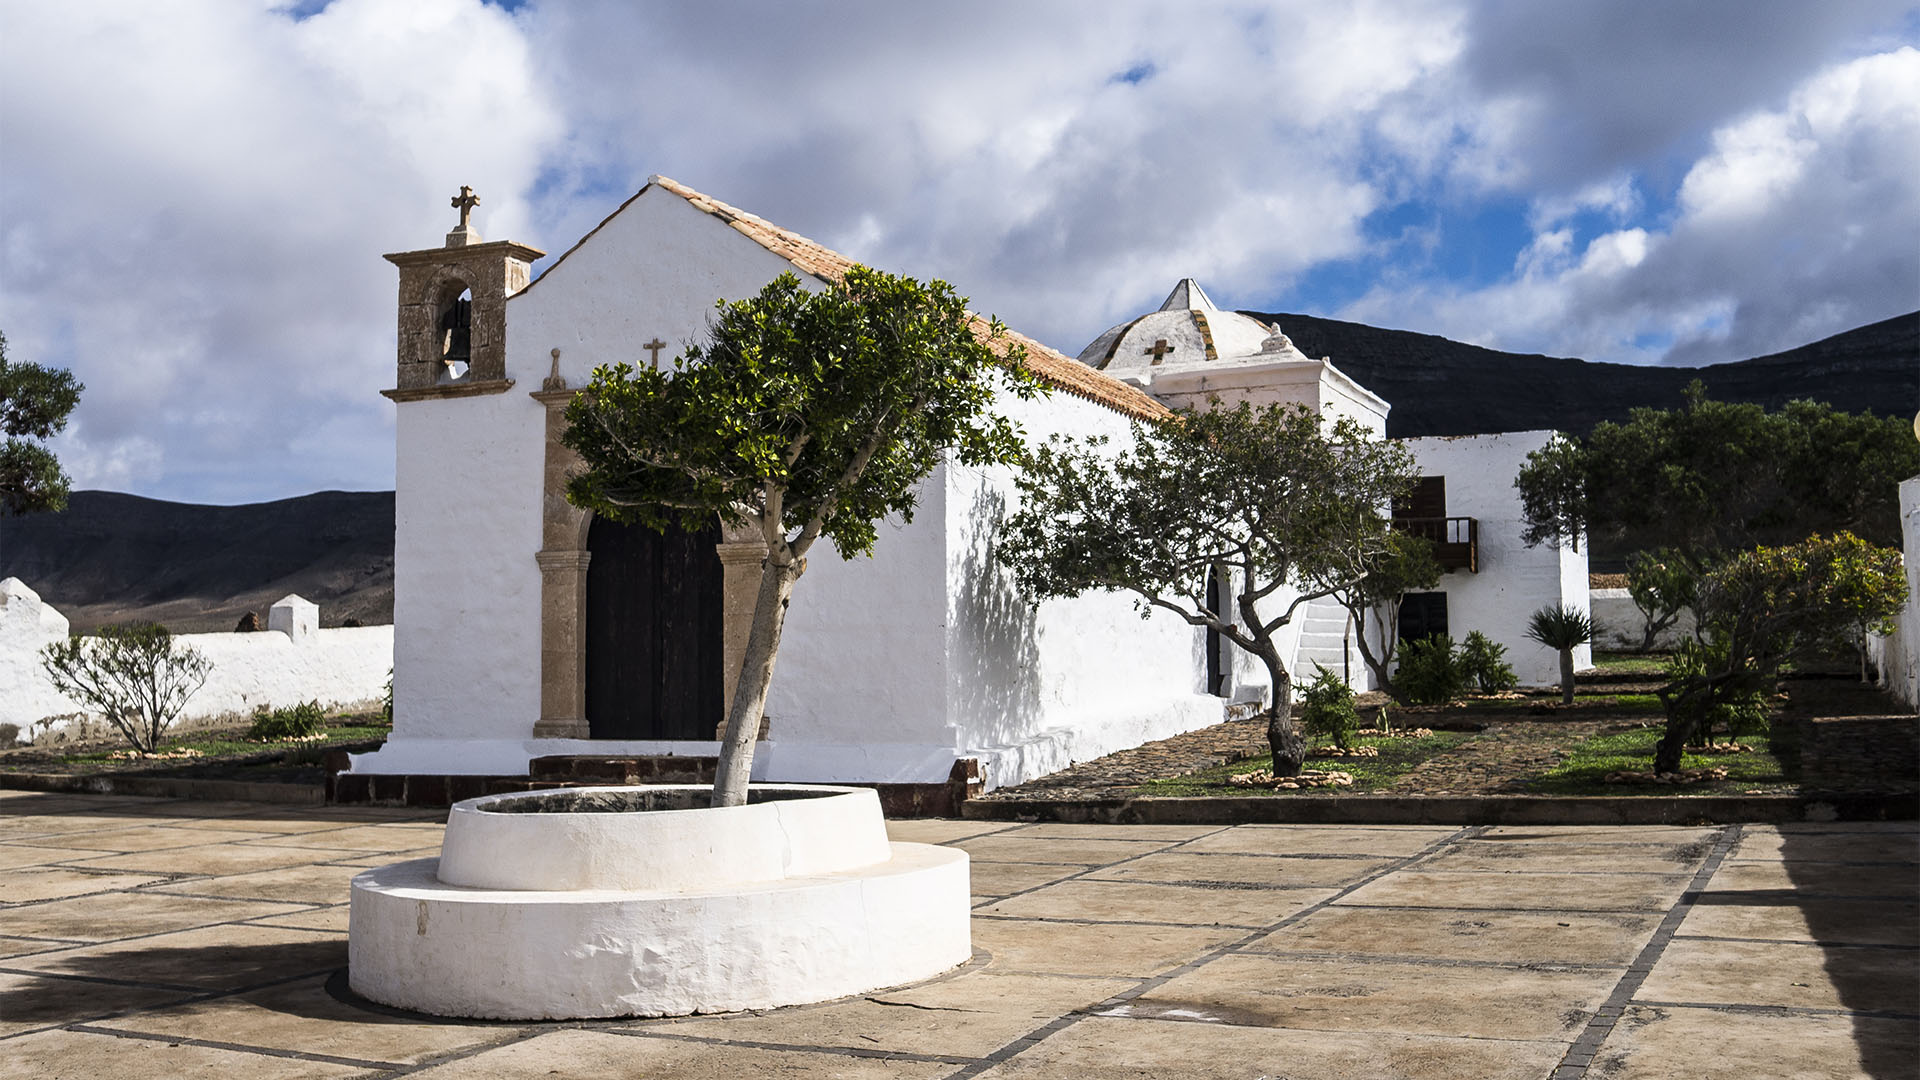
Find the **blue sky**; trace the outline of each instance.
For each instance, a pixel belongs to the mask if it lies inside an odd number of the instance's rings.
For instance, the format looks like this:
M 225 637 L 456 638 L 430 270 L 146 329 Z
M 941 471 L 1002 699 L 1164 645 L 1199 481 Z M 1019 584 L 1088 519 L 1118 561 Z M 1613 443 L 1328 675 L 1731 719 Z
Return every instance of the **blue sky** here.
M 378 255 L 438 243 L 459 184 L 479 190 L 482 233 L 561 252 L 654 173 L 663 173 L 881 267 L 954 281 L 976 306 L 1069 353 L 1194 275 L 1220 304 L 1351 319 L 1520 351 L 1637 363 L 1706 364 L 1777 351 L 1920 307 L 1920 14 L 1908 3 L 1444 0 L 1295 3 L 622 3 L 448 0 L 77 5 L 0 1 L 0 319 L 12 356 L 73 368 L 89 389 L 59 450 L 78 484 L 190 501 L 235 502 L 392 485 L 392 433 L 393 271 Z

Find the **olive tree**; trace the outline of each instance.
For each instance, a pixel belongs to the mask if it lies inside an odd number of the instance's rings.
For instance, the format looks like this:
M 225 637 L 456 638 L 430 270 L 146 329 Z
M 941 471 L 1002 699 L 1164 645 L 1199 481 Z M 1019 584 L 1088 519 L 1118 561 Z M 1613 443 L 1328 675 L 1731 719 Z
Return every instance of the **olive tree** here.
M 789 601 L 813 544 L 826 537 L 843 558 L 870 553 L 882 518 L 912 519 L 918 484 L 946 454 L 972 465 L 1017 462 L 1023 446 L 1017 426 L 991 409 L 997 392 L 1030 398 L 1042 388 L 999 323 L 974 317 L 946 282 L 919 282 L 857 266 L 826 288 L 810 292 L 793 274 L 783 274 L 751 299 L 719 303 L 706 345 L 689 345 L 670 371 L 624 364 L 600 368 L 567 408 L 565 443 L 580 454 L 584 467 L 567 485 L 570 501 L 612 519 L 662 530 L 675 523 L 694 528 L 715 520 L 756 529 L 766 546 L 748 640 L 723 738 L 713 805 L 744 804 L 759 725 L 772 677 Z
M 997 552 L 1030 598 L 1065 597 L 1096 589 L 1130 592 L 1143 616 L 1159 610 L 1220 635 L 1264 664 L 1273 687 L 1267 726 L 1275 776 L 1298 773 L 1307 747 L 1290 715 L 1293 677 L 1281 655 L 1276 637 L 1305 603 L 1355 585 L 1390 544 L 1385 508 L 1418 479 L 1410 453 L 1344 418 L 1330 424 L 1304 406 L 1278 405 L 1256 408 L 1244 402 L 1233 408 L 1178 413 L 1164 422 L 1133 424 L 1133 444 L 1115 454 L 1093 440 L 1054 439 L 1036 451 L 1020 484 L 1024 502 L 1008 521 Z M 1209 575 L 1227 584 L 1232 604 L 1208 605 Z
M 41 653 L 42 663 L 57 691 L 100 711 L 141 755 L 156 752 L 161 739 L 191 697 L 205 682 L 213 665 L 191 646 L 176 646 L 168 629 L 154 622 L 105 627 L 95 637 L 71 636 L 67 641 L 50 644 Z
M 1395 530 L 1389 534 L 1386 546 L 1366 561 L 1367 573 L 1334 593 L 1361 632 L 1355 637 L 1361 656 L 1381 690 L 1404 702 L 1392 678 L 1395 656 L 1399 643 L 1399 610 L 1406 593 L 1433 588 L 1445 573 L 1434 554 L 1432 541 L 1408 532 Z M 1377 646 L 1368 638 L 1369 623 L 1378 640 Z

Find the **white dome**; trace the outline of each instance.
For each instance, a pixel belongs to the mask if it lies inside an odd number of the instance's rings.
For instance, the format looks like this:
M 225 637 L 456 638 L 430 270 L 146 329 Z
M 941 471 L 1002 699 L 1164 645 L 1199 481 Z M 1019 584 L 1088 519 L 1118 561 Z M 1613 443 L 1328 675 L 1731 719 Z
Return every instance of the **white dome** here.
M 1115 376 L 1146 382 L 1155 371 L 1241 364 L 1309 360 L 1275 327 L 1270 327 L 1250 317 L 1216 307 L 1195 280 L 1187 277 L 1178 283 L 1158 310 L 1110 328 L 1079 353 L 1078 360 Z

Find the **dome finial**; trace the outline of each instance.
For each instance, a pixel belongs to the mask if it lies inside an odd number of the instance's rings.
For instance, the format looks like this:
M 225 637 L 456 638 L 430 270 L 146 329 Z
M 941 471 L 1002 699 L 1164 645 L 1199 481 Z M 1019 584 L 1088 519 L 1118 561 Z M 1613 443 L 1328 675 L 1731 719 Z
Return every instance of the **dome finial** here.
M 1181 279 L 1159 309 L 1160 311 L 1179 310 L 1190 310 L 1213 311 L 1218 310 L 1202 289 L 1195 279 L 1189 277 Z

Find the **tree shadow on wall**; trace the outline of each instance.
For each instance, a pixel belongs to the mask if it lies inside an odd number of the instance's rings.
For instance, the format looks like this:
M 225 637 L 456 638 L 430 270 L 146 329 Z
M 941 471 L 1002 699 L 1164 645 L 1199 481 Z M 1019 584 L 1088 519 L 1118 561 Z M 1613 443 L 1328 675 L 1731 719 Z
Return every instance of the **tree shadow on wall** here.
M 976 492 L 969 514 L 969 543 L 962 562 L 949 631 L 952 698 L 956 720 L 969 731 L 968 742 L 1009 745 L 1028 736 L 1040 708 L 1040 654 L 1035 610 L 1013 582 L 1011 572 L 994 556 L 993 543 L 1007 514 L 1006 496 L 999 491 L 984 487 Z

